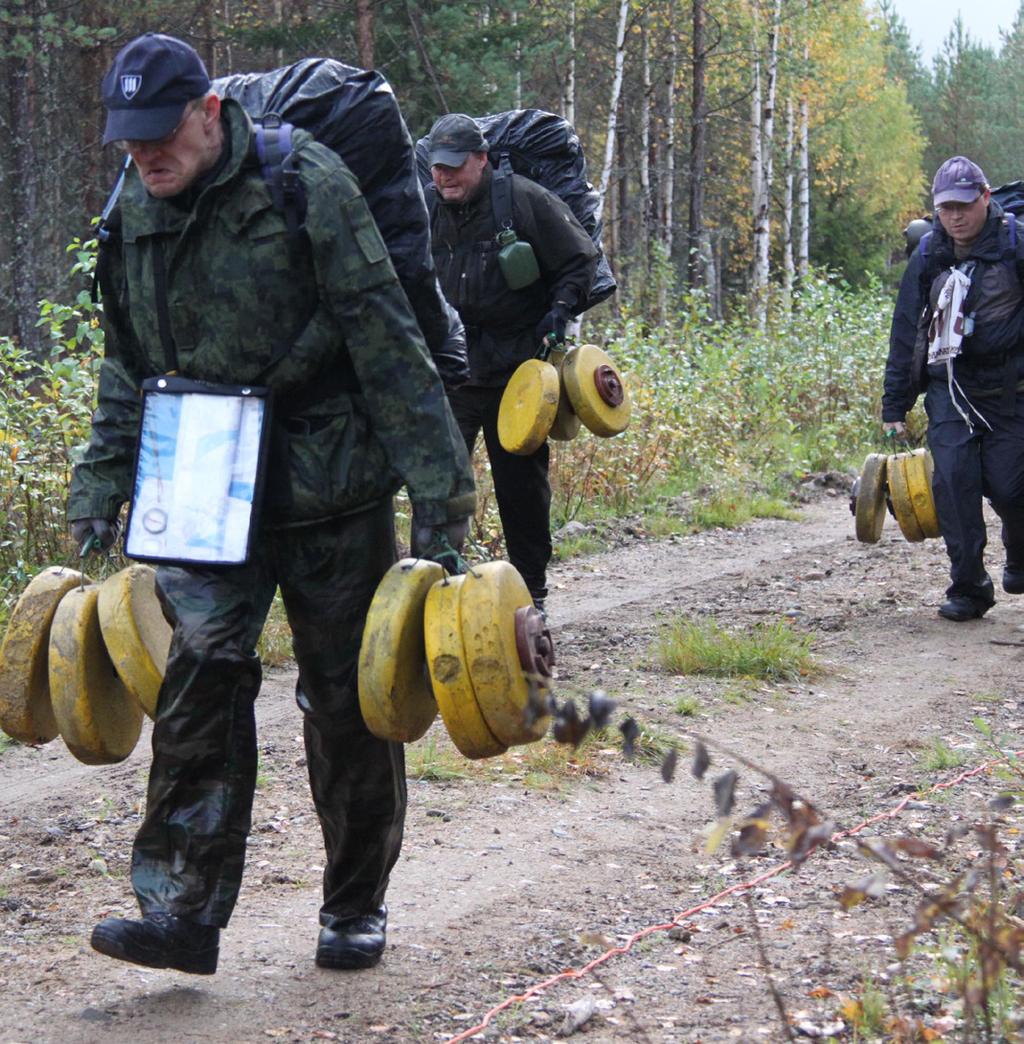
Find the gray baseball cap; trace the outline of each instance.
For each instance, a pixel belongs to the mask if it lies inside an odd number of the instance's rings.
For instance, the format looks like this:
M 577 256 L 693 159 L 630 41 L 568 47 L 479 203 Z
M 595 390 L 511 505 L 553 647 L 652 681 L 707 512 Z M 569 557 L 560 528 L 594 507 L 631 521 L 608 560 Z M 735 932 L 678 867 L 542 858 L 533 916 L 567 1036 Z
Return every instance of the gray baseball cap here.
M 440 117 L 432 127 L 428 140 L 429 165 L 460 167 L 470 153 L 488 151 L 488 143 L 475 119 L 465 114 L 453 113 Z
M 981 168 L 967 157 L 961 156 L 954 156 L 944 162 L 938 169 L 934 177 L 932 186 L 933 204 L 937 206 L 949 202 L 972 203 L 988 186 L 987 178 Z

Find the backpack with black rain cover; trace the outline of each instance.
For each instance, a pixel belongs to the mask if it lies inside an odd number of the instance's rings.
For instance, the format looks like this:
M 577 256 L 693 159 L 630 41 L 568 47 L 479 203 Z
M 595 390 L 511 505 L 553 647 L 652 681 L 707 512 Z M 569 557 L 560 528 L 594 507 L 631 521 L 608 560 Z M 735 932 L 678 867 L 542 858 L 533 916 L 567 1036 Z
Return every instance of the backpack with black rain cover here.
M 359 69 L 331 59 L 308 59 L 265 73 L 236 74 L 214 80 L 212 87 L 220 96 L 236 99 L 257 125 L 257 145 L 289 143 L 291 125 L 299 126 L 338 154 L 358 179 L 445 387 L 456 387 L 469 378 L 464 329 L 457 313 L 446 301 L 437 281 L 430 245 L 429 219 L 418 178 L 412 141 L 389 83 L 377 72 Z M 293 235 L 305 219 L 305 201 L 299 191 L 290 198 L 281 192 L 282 178 L 287 185 L 290 144 L 268 162 L 261 159 L 263 174 L 277 207 L 283 211 Z M 126 162 L 101 216 L 98 236 L 102 244 L 94 284 L 102 281 L 104 265 L 103 243 L 119 235 L 119 215 L 116 205 L 130 158 Z
M 570 123 L 558 115 L 540 109 L 519 109 L 475 118 L 489 146 L 489 159 L 498 172 L 510 166 L 512 172 L 529 178 L 560 197 L 567 205 L 601 252 L 598 265 L 590 291 L 577 307 L 579 312 L 592 308 L 616 291 L 616 283 L 609 264 L 601 248 L 601 223 L 597 217 L 599 194 L 587 179 L 585 158 L 578 136 Z M 416 142 L 416 157 L 420 178 L 424 186 L 432 185 L 427 136 Z
M 220 96 L 236 99 L 257 123 L 271 114 L 306 131 L 338 154 L 358 179 L 445 386 L 458 386 L 468 378 L 464 332 L 458 314 L 446 301 L 437 282 L 430 245 L 429 218 L 417 176 L 412 141 L 390 85 L 377 71 L 358 69 L 332 59 L 310 58 L 269 72 L 230 75 L 213 81 L 213 88 Z

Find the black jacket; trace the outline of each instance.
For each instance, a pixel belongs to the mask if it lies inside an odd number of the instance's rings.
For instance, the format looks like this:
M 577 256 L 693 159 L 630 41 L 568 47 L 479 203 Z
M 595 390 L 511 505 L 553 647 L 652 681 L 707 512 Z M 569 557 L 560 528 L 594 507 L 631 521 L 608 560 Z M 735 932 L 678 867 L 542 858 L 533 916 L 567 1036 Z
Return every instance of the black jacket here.
M 882 421 L 903 421 L 928 378 L 945 379 L 945 366 L 932 367 L 927 375 L 913 372 L 926 356 L 926 340 L 934 303 L 951 267 L 974 261 L 965 314 L 973 319 L 973 332 L 964 338 L 961 354 L 954 362 L 954 376 L 968 396 L 992 397 L 1002 393 L 1006 365 L 1014 367 L 1016 383 L 1024 379 L 1024 223 L 1017 222 L 1016 245 L 1011 244 L 1007 219 L 1000 205 L 992 200 L 986 223 L 966 258 L 955 258 L 952 241 L 939 224 L 910 258 L 900 286 L 892 322 L 889 353 L 885 370 Z
M 512 175 L 513 226 L 518 238 L 533 246 L 541 276 L 534 284 L 519 290 L 509 290 L 498 265 L 497 229 L 491 202 L 491 167 L 487 167 L 475 198 L 464 204 L 446 204 L 433 192 L 431 229 L 434 259 L 442 289 L 465 323 L 472 385 L 501 386 L 521 362 L 536 355 L 539 345 L 534 330 L 556 301 L 563 302 L 571 315 L 593 282 L 599 256 L 596 246 L 561 198 L 524 176 Z

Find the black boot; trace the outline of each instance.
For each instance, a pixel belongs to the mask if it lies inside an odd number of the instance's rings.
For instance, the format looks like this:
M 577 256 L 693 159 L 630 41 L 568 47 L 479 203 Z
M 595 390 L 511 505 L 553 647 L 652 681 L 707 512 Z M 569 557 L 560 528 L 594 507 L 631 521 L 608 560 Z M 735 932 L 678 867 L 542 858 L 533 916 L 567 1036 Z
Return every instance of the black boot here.
M 168 968 L 194 974 L 212 974 L 216 971 L 219 949 L 219 928 L 188 921 L 165 913 L 148 913 L 140 921 L 109 917 L 94 927 L 91 938 L 92 948 L 107 956 L 152 968 Z
M 382 905 L 378 910 L 372 913 L 344 918 L 329 918 L 319 934 L 316 956 L 316 964 L 321 967 L 339 969 L 358 969 L 372 967 L 378 963 L 385 948 L 386 937 L 387 907 Z
M 963 622 L 980 618 L 985 614 L 990 606 L 964 595 L 952 595 L 938 609 L 939 615 L 947 619 L 957 622 Z

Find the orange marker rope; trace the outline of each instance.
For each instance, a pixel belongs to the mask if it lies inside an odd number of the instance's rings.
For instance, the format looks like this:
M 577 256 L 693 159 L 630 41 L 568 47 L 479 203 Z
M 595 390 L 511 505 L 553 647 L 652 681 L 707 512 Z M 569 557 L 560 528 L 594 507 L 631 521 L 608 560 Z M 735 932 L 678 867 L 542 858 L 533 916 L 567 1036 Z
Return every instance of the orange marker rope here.
M 792 866 L 792 861 L 788 860 L 778 866 L 745 882 L 738 883 L 675 915 L 671 921 L 646 927 L 635 933 L 624 945 L 611 948 L 579 969 L 568 969 L 532 986 L 522 993 L 510 997 L 488 1011 L 478 1024 L 448 1039 L 447 1044 L 460 1044 L 486 1028 L 497 1014 L 508 1008 L 538 995 L 561 980 L 581 978 L 616 955 L 628 953 L 636 942 L 656 932 L 669 930 L 680 925 L 681 921 L 715 905 L 728 896 L 751 888 L 784 872 Z M 830 838 L 833 842 L 856 834 L 872 824 L 898 816 L 910 801 L 953 787 L 971 778 L 990 771 L 995 767 L 1017 757 L 1024 756 L 1024 749 L 965 771 L 952 779 L 906 796 L 891 809 L 876 815 L 851 828 L 835 832 Z

